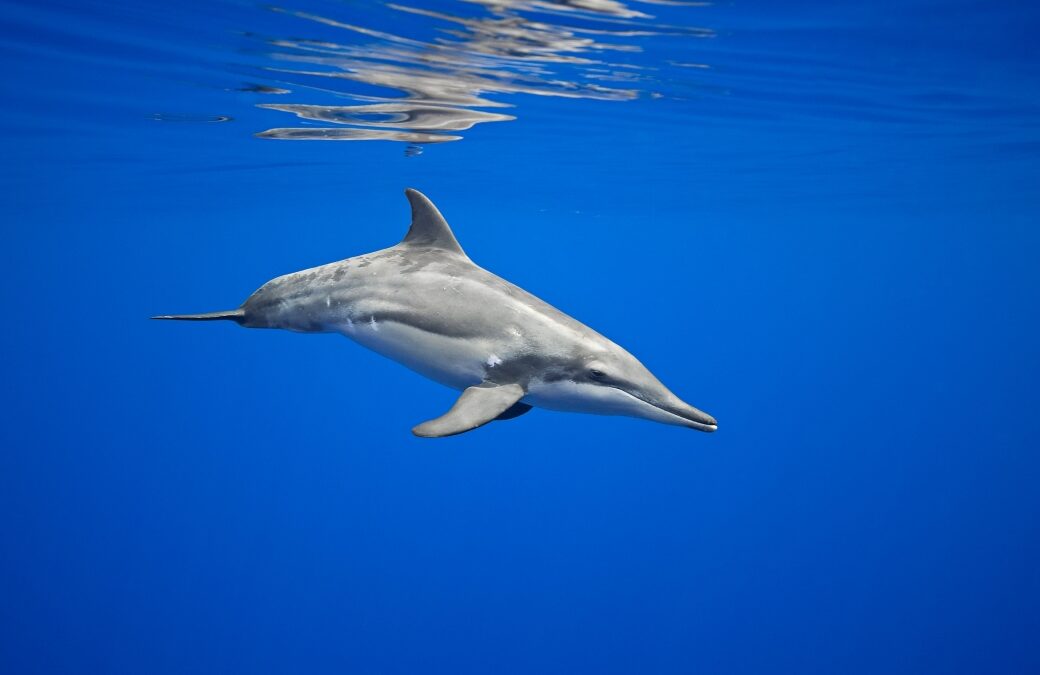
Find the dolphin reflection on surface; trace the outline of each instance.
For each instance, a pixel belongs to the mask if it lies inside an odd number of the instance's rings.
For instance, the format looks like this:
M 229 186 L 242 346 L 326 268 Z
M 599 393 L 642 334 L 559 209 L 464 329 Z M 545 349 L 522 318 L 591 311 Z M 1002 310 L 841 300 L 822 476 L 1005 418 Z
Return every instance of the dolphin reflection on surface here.
M 714 35 L 709 29 L 656 23 L 654 17 L 619 0 L 460 0 L 458 14 L 387 2 L 380 5 L 388 11 L 423 17 L 439 27 L 440 38 L 421 40 L 337 18 L 275 7 L 275 11 L 312 23 L 322 38 L 266 38 L 270 58 L 279 63 L 266 69 L 279 91 L 353 99 L 353 105 L 316 104 L 312 101 L 258 105 L 264 109 L 291 113 L 300 119 L 346 126 L 279 126 L 256 134 L 262 138 L 300 140 L 393 140 L 421 144 L 460 140 L 462 136 L 446 132 L 467 131 L 477 124 L 514 120 L 515 116 L 476 109 L 511 107 L 497 96 L 517 94 L 627 102 L 644 94 L 658 98 L 660 93 L 646 89 L 656 83 L 649 70 L 625 57 L 642 50 L 631 38 L 664 35 L 700 38 Z M 639 5 L 693 6 L 703 3 L 642 0 Z M 479 16 L 464 15 L 462 10 L 477 5 Z M 386 95 L 373 94 L 373 88 L 390 90 Z M 326 37 L 331 28 L 338 39 Z

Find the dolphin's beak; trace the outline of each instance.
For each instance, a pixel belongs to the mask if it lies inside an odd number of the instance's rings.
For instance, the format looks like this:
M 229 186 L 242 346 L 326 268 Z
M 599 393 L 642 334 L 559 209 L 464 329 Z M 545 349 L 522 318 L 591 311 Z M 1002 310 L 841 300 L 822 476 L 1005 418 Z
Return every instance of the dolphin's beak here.
M 687 404 L 676 397 L 672 400 L 662 403 L 657 404 L 656 407 L 680 418 L 687 422 L 683 425 L 693 429 L 707 432 L 713 432 L 717 430 L 717 422 L 715 418 L 708 414 L 694 407 Z
M 621 405 L 609 412 L 602 412 L 602 414 L 622 414 L 668 424 L 690 428 L 705 432 L 713 432 L 717 430 L 717 422 L 714 417 L 686 403 L 659 383 L 655 391 L 647 392 L 636 389 L 628 391 L 619 387 L 612 387 L 628 397 L 632 405 Z

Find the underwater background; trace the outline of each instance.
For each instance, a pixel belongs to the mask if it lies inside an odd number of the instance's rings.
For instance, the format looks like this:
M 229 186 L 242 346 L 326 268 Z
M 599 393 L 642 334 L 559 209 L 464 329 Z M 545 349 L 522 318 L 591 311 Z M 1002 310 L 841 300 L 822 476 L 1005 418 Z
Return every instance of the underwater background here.
M 206 2 L 0 1 L 3 361 L 0 455 L 0 672 L 18 673 L 1040 673 L 1040 426 L 1040 231 L 1040 8 L 1035 3 L 919 0 L 855 2 L 552 0 Z M 439 206 L 472 259 L 626 346 L 680 396 L 720 420 L 714 435 L 629 419 L 541 411 L 438 442 L 411 437 L 410 426 L 445 412 L 457 394 L 339 337 L 148 321 L 153 314 L 231 309 L 268 278 L 396 244 L 409 225 L 404 187 L 420 188 Z

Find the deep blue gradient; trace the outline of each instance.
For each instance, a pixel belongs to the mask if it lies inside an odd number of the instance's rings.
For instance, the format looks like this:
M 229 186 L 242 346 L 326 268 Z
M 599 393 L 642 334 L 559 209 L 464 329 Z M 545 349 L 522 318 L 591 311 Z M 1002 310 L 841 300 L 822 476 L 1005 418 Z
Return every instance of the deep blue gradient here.
M 0 448 L 0 673 L 497 673 L 1040 673 L 1040 433 L 1040 231 L 1040 8 L 1013 1 L 735 2 L 701 8 L 627 2 L 664 24 L 709 28 L 713 38 L 676 34 L 629 38 L 642 51 L 590 56 L 630 64 L 644 78 L 633 101 L 490 94 L 514 120 L 482 124 L 408 158 L 405 143 L 266 140 L 255 133 L 304 122 L 258 103 L 331 104 L 339 95 L 274 75 L 273 40 L 303 38 L 365 47 L 371 38 L 246 2 L 0 1 L 3 310 Z M 270 277 L 394 244 L 408 227 L 403 187 L 418 187 L 438 204 L 472 258 L 629 348 L 682 397 L 720 419 L 715 435 L 636 420 L 540 412 L 443 441 L 413 439 L 409 427 L 448 409 L 456 394 L 339 337 L 148 321 L 150 314 L 230 309 Z M 452 25 L 370 3 L 302 0 L 289 8 L 432 42 Z M 453 14 L 483 16 L 473 3 L 422 3 Z M 290 89 L 280 96 L 242 90 L 256 84 Z

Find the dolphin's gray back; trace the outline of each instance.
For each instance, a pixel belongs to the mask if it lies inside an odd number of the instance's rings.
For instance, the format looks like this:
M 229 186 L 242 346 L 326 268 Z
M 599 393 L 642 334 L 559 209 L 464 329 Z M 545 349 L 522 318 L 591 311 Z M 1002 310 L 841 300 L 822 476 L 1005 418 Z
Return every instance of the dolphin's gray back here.
M 442 249 L 398 246 L 283 276 L 264 285 L 243 305 L 245 326 L 279 328 L 305 332 L 351 332 L 345 328 L 364 326 L 378 327 L 389 323 L 405 325 L 433 335 L 459 340 L 482 341 L 499 361 L 496 376 L 522 379 L 524 366 L 537 367 L 530 359 L 566 358 L 568 346 L 584 340 L 606 340 L 598 333 L 520 288 L 478 266 L 463 255 Z

